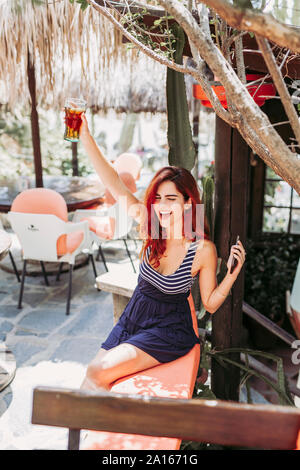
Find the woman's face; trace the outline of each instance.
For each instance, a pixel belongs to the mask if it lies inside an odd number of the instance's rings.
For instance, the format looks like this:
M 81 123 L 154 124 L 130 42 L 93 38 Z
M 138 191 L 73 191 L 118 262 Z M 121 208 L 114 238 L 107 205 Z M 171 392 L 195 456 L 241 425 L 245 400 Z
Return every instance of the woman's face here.
M 182 219 L 184 208 L 185 201 L 183 196 L 177 189 L 175 185 L 172 181 L 165 181 L 159 185 L 155 198 L 154 206 L 154 210 L 157 216 L 162 227 L 167 229 L 178 225 L 180 229 L 180 233 L 182 233 L 181 229 L 182 225 Z

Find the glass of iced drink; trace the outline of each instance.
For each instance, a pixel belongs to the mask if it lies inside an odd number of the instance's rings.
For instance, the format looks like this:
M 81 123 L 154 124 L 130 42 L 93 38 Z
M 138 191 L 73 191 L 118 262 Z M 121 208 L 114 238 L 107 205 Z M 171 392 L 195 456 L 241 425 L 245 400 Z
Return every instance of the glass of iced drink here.
M 82 122 L 81 118 L 81 114 L 86 111 L 86 101 L 82 99 L 72 98 L 67 98 L 65 104 L 65 128 L 64 139 L 73 142 L 79 142 L 79 130 Z

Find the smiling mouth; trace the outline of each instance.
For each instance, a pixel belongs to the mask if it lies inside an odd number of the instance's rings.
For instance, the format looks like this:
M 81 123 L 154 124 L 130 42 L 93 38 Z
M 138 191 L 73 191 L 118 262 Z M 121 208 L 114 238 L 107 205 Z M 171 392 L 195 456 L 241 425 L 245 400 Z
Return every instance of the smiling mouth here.
M 172 211 L 160 211 L 159 213 L 160 217 L 169 216 L 172 214 Z

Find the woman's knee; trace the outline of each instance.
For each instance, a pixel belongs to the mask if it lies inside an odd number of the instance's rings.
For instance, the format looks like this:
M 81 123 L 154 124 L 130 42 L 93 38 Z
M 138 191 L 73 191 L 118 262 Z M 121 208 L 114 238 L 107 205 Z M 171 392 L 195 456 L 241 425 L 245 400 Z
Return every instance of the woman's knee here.
M 100 387 L 104 387 L 109 385 L 107 378 L 107 374 L 105 372 L 105 368 L 103 363 L 101 360 L 96 363 L 93 363 L 93 362 L 89 364 L 87 369 L 86 374 L 87 379 L 91 381 L 95 384 Z

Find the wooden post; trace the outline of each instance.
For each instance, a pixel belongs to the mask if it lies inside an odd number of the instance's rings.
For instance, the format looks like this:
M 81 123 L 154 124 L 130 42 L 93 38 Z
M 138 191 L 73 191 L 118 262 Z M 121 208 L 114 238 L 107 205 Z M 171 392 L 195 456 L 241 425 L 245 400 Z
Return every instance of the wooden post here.
M 238 132 L 216 116 L 215 165 L 215 228 L 214 239 L 219 257 L 221 257 L 226 264 L 229 257 L 231 245 L 235 244 L 236 236 L 239 235 L 244 247 L 246 239 L 247 218 L 248 181 L 249 173 L 249 148 Z M 231 293 L 212 318 L 212 347 L 219 350 L 241 346 L 242 318 L 242 306 L 244 286 L 244 266 L 231 289 Z M 212 389 L 216 396 L 221 399 L 239 401 L 238 389 L 240 378 L 240 372 L 237 367 L 231 366 L 226 370 L 213 359 L 212 364 Z M 230 355 L 232 359 L 239 360 L 238 355 Z
M 252 163 L 250 171 L 250 182 L 251 180 L 250 188 L 251 192 L 250 196 L 251 204 L 249 207 L 249 218 L 248 235 L 253 239 L 258 238 L 262 232 L 263 220 L 264 198 L 264 187 L 266 170 L 266 166 L 263 160 L 258 157 L 254 155 L 252 158 Z
M 72 175 L 74 176 L 78 176 L 79 172 L 78 167 L 78 146 L 77 142 L 72 142 Z
M 34 159 L 35 175 L 35 179 L 36 187 L 43 187 L 42 162 L 40 143 L 40 139 L 39 124 L 38 114 L 36 104 L 36 90 L 35 69 L 34 62 L 32 57 L 28 51 L 28 62 L 27 66 L 28 84 L 31 100 L 31 123 L 32 139 Z

